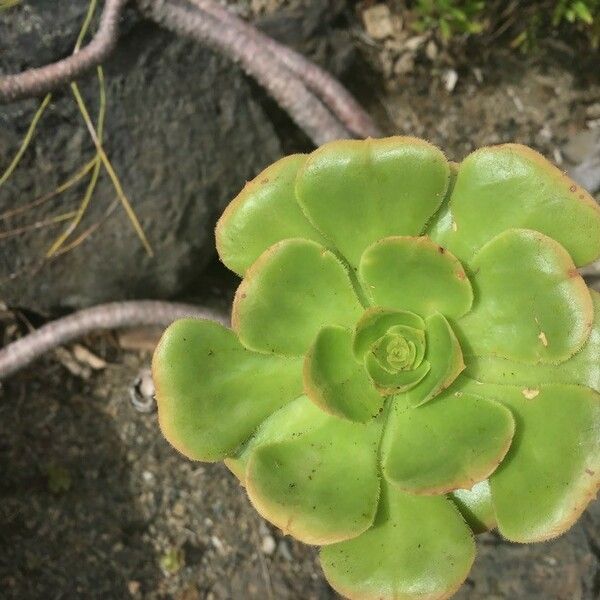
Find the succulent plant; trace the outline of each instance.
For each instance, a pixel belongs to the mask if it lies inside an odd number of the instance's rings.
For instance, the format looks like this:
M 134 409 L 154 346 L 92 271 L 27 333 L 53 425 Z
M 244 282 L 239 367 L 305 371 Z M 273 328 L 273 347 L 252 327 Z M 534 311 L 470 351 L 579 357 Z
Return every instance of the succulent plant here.
M 331 585 L 347 598 L 434 599 L 450 597 L 465 580 L 475 556 L 474 534 L 496 527 L 507 540 L 535 543 L 564 533 L 578 518 L 600 487 L 600 295 L 588 289 L 577 269 L 600 256 L 600 209 L 592 198 L 531 148 L 512 144 L 483 148 L 454 165 L 434 146 L 415 138 L 393 137 L 387 139 L 332 142 L 309 154 L 284 157 L 248 183 L 226 209 L 216 229 L 217 250 L 224 264 L 243 278 L 234 298 L 231 330 L 206 320 L 181 320 L 168 327 L 156 351 L 153 364 L 161 429 L 172 445 L 192 460 L 224 461 L 239 479 L 258 513 L 285 532 L 308 544 L 322 545 L 320 562 Z

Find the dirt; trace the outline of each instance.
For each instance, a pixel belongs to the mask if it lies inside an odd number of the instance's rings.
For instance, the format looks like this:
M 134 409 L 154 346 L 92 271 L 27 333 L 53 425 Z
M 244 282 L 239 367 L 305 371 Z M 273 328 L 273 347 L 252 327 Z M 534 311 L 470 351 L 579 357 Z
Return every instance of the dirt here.
M 149 352 L 123 351 L 112 334 L 87 338 L 83 344 L 109 364 L 106 368 L 93 372 L 87 379 L 70 374 L 53 354 L 4 383 L 0 393 L 0 597 L 9 599 L 108 598 L 174 598 L 180 600 L 296 599 L 300 600 L 336 598 L 318 567 L 316 550 L 287 538 L 263 521 L 250 507 L 236 479 L 220 464 L 201 464 L 188 461 L 171 448 L 160 435 L 155 413 L 143 414 L 134 410 L 129 397 L 132 381 L 149 362 Z M 456 66 L 457 82 L 451 93 L 444 85 L 445 66 L 436 67 L 415 56 L 415 67 L 392 85 L 372 66 L 348 82 L 387 130 L 427 137 L 458 161 L 476 146 L 510 140 L 532 145 L 560 163 L 563 145 L 581 130 L 597 126 L 600 83 L 597 71 L 571 71 L 566 49 L 549 49 L 546 55 L 527 60 L 500 47 L 482 64 L 474 57 L 470 66 Z M 456 597 L 461 600 L 594 600 L 600 598 L 600 503 L 596 502 L 569 533 L 550 543 L 524 546 L 509 544 L 493 533 L 478 537 L 478 559 L 466 583 Z M 193 299 L 226 307 L 237 281 L 217 265 L 189 292 Z M 363 47 L 364 36 L 357 35 L 357 47 Z

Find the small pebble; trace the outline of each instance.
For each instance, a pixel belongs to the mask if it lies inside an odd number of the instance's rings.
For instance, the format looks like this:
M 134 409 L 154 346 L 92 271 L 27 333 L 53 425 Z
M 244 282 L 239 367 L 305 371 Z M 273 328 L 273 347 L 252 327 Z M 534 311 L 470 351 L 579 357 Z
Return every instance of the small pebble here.
M 586 110 L 586 116 L 591 119 L 599 119 L 600 117 L 600 102 L 598 102 L 588 106 Z
M 453 69 L 446 69 L 442 75 L 442 80 L 444 84 L 446 90 L 451 93 L 454 90 L 458 80 L 458 76 L 457 72 Z
M 409 73 L 414 70 L 414 56 L 410 53 L 405 53 L 400 56 L 394 65 L 393 69 L 394 75 L 404 75 Z
M 289 562 L 291 562 L 293 559 L 291 552 L 288 545 L 286 541 L 282 540 L 281 540 L 278 545 L 278 554 L 285 560 Z
M 427 36 L 420 35 L 418 36 L 414 36 L 405 41 L 404 48 L 409 51 L 414 52 L 421 47 L 426 40 Z
M 432 61 L 433 61 L 437 58 L 438 54 L 438 50 L 437 46 L 433 40 L 429 40 L 427 44 L 425 49 L 425 53 L 428 59 Z
M 276 548 L 276 543 L 272 536 L 268 535 L 262 538 L 261 549 L 264 554 L 269 556 L 273 554 Z
M 225 548 L 223 543 L 218 537 L 213 535 L 210 539 L 211 543 L 215 549 L 216 549 L 219 554 L 224 555 L 225 553 Z
M 127 582 L 127 587 L 130 594 L 130 595 L 135 596 L 140 592 L 141 587 L 141 583 L 135 580 L 131 580 Z
M 130 389 L 130 400 L 135 409 L 139 412 L 144 413 L 152 413 L 156 408 L 156 404 L 154 398 L 154 394 L 155 390 L 150 369 L 145 368 L 141 371 L 134 381 Z
M 371 38 L 375 40 L 380 40 L 392 35 L 394 31 L 391 14 L 389 8 L 384 4 L 376 4 L 364 10 L 362 16 L 366 31 Z

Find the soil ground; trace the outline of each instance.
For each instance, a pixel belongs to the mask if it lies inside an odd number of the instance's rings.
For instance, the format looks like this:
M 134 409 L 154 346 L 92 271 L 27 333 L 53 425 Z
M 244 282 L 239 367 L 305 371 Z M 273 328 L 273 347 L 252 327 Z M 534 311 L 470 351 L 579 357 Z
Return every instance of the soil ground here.
M 149 362 L 149 352 L 124 350 L 111 334 L 85 339 L 84 345 L 107 361 L 108 366 L 85 377 L 70 374 L 53 354 L 6 382 L 0 392 L 0 597 L 8 599 L 131 598 L 194 600 L 284 599 L 301 600 L 336 598 L 320 572 L 316 550 L 287 538 L 265 523 L 251 508 L 236 479 L 220 464 L 197 464 L 183 458 L 165 442 L 159 433 L 155 413 L 137 413 L 129 399 L 132 381 Z M 459 160 L 476 146 L 512 140 L 531 145 L 560 161 L 562 147 L 577 133 L 594 126 L 600 117 L 600 77 L 596 69 L 573 71 L 569 48 L 554 47 L 536 58 L 526 58 L 501 50 L 489 52 L 486 61 L 455 68 L 459 79 L 451 93 L 445 86 L 446 68 L 418 63 L 392 85 L 371 73 L 377 84 L 368 92 L 363 76 L 348 82 L 388 130 L 426 137 L 446 150 L 450 158 Z M 507 543 L 494 533 L 479 536 L 477 564 L 456 599 L 463 600 L 595 600 L 600 598 L 600 503 L 596 502 L 568 534 L 548 544 L 521 546 Z M 191 295 L 193 300 L 227 307 L 237 281 L 216 264 Z M 357 36 L 357 44 L 363 51 L 364 39 Z

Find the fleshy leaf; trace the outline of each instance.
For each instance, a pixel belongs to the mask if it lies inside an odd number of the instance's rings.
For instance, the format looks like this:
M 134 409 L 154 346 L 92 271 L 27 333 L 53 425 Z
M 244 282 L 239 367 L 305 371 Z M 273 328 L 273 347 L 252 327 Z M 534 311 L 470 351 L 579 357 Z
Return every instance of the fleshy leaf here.
M 389 310 L 378 306 L 366 310 L 355 328 L 353 344 L 355 358 L 360 362 L 364 361 L 369 377 L 379 392 L 384 395 L 391 395 L 406 391 L 420 382 L 430 370 L 430 364 L 422 359 L 426 350 L 424 329 L 425 323 L 422 318 L 412 312 Z M 388 359 L 394 362 L 397 358 L 394 348 L 396 338 L 399 344 L 402 339 L 415 350 L 410 369 L 404 370 L 397 365 L 393 366 Z
M 247 451 L 246 486 L 251 502 L 261 515 L 289 534 L 306 543 L 313 544 L 327 544 L 355 537 L 370 527 L 376 514 L 379 495 L 379 481 L 377 473 L 377 452 L 381 429 L 380 419 L 371 420 L 368 424 L 359 424 L 327 415 L 304 395 L 265 422 Z
M 371 346 L 388 331 L 391 327 L 398 326 L 405 326 L 417 330 L 424 330 L 426 324 L 421 317 L 410 312 L 393 310 L 377 307 L 373 307 L 366 310 L 356 325 L 354 333 L 353 344 L 353 348 L 356 359 L 362 363 Z M 422 357 L 417 361 L 420 363 Z
M 355 362 L 352 350 L 352 331 L 339 327 L 324 327 L 319 333 L 305 357 L 304 368 L 304 388 L 307 395 L 315 404 L 328 413 L 355 421 L 364 422 L 377 415 L 383 407 L 383 398 L 374 388 L 363 366 Z
M 368 531 L 351 540 L 327 546 L 321 549 L 320 557 L 325 576 L 334 589 L 351 600 L 439 600 L 450 597 L 460 586 L 467 576 L 475 556 L 475 546 L 472 534 L 456 507 L 446 498 L 441 496 L 430 497 L 407 495 L 382 482 L 382 498 L 374 525 Z
M 359 279 L 367 296 L 374 305 L 414 312 L 423 317 L 439 312 L 450 318 L 458 318 L 469 311 L 473 300 L 473 292 L 465 271 L 459 261 L 442 247 L 437 245 L 429 237 L 390 237 L 379 240 L 367 248 L 361 257 L 359 269 Z
M 594 320 L 590 334 L 583 348 L 565 362 L 558 365 L 541 364 L 531 365 L 496 357 L 480 357 L 472 356 L 468 357 L 466 373 L 471 378 L 490 383 L 511 384 L 525 386 L 567 382 L 587 386 L 600 393 L 600 294 L 594 290 L 590 290 L 594 308 Z
M 437 242 L 446 247 L 462 260 L 470 260 L 474 253 L 499 234 L 509 229 L 524 228 L 538 231 L 558 241 L 569 253 L 578 266 L 593 262 L 600 254 L 600 209 L 593 197 L 538 153 L 529 148 L 516 144 L 506 144 L 480 149 L 468 156 L 460 165 L 450 202 L 451 219 L 438 220 L 429 233 Z
M 376 240 L 393 235 L 419 235 L 444 198 L 450 178 L 450 169 L 442 152 L 425 141 L 407 137 L 391 137 L 386 139 L 346 140 L 325 144 L 311 154 L 298 174 L 296 192 L 300 204 L 311 221 L 334 245 L 353 266 L 357 266 L 364 250 Z
M 387 333 L 383 336 L 372 346 L 371 351 L 381 366 L 389 372 L 395 373 L 401 370 L 407 370 L 415 368 L 419 365 L 425 352 L 425 335 L 424 331 L 412 328 L 402 325 L 397 325 L 390 328 Z
M 227 207 L 217 223 L 216 232 L 217 249 L 221 260 L 230 269 L 242 276 L 250 266 L 271 245 L 284 239 L 295 238 L 309 239 L 324 244 L 323 238 L 308 221 L 297 203 L 295 196 L 295 184 L 296 174 L 306 161 L 307 155 L 296 154 L 283 158 L 267 168 L 254 179 L 246 184 L 242 191 Z
M 302 436 L 313 428 L 315 421 L 315 410 L 305 411 L 306 399 L 303 395 L 285 405 L 279 410 L 271 414 L 256 430 L 252 435 L 233 457 L 229 457 L 223 461 L 227 467 L 244 486 L 245 486 L 247 465 L 252 452 L 261 446 L 288 440 Z
M 424 404 L 434 398 L 442 391 L 451 385 L 464 368 L 463 358 L 460 346 L 453 330 L 443 315 L 435 314 L 426 319 L 427 344 L 425 357 L 432 367 L 426 377 L 416 386 L 406 392 L 406 398 L 412 406 L 418 406 Z
M 483 356 L 490 355 L 531 363 L 543 362 L 556 364 L 566 360 L 582 347 L 589 334 L 593 316 L 593 306 L 589 291 L 568 254 L 560 244 L 540 233 L 528 230 L 507 230 L 484 246 L 472 262 L 476 300 L 472 311 L 458 322 L 470 349 L 463 343 L 463 353 Z
M 269 248 L 250 268 L 235 295 L 232 314 L 233 329 L 238 332 L 241 342 L 251 350 L 288 355 L 301 355 L 306 351 L 321 328 L 326 325 L 336 325 L 352 327 L 363 311 L 354 291 L 346 270 L 335 255 L 315 242 L 297 239 L 282 241 Z
M 459 398 L 447 392 L 424 406 L 414 408 L 401 396 L 393 400 L 387 422 L 382 447 L 382 459 L 384 476 L 393 484 L 406 493 L 431 495 L 447 493 L 456 489 L 470 488 L 476 483 L 488 477 L 498 466 L 508 451 L 515 429 L 514 421 L 509 410 L 496 402 L 464 394 Z
M 471 489 L 462 489 L 456 490 L 450 494 L 450 498 L 457 506 L 463 516 L 475 534 L 477 534 L 494 529 L 497 525 L 494 510 L 489 482 L 488 480 L 484 480 L 474 485 Z
M 525 543 L 547 540 L 563 533 L 577 520 L 600 487 L 600 394 L 588 388 L 565 384 L 550 384 L 532 388 L 505 385 L 483 384 L 465 379 L 457 386 L 462 392 L 495 399 L 511 409 L 517 425 L 513 443 L 505 459 L 489 480 L 499 530 L 509 540 Z
M 153 378 L 155 383 L 159 422 L 163 434 L 173 446 L 188 457 L 196 460 L 217 461 L 232 455 L 252 434 L 261 422 L 273 412 L 302 393 L 302 359 L 262 355 L 249 351 L 242 346 L 232 331 L 214 322 L 196 319 L 183 319 L 175 322 L 164 333 L 153 357 Z
M 224 464 L 233 475 L 237 478 L 241 485 L 245 486 L 245 475 L 246 463 L 237 457 L 232 457 L 230 458 L 225 458 L 223 461 Z
M 451 171 L 451 178 L 448 191 L 439 209 L 429 222 L 424 233 L 438 243 L 445 239 L 448 232 L 456 226 L 454 222 L 452 214 L 450 210 L 450 201 L 455 184 L 458 171 L 460 165 L 456 162 L 450 161 L 449 163 Z M 442 244 L 444 248 L 446 246 Z
M 409 390 L 415 386 L 426 377 L 430 370 L 431 366 L 428 361 L 422 361 L 416 369 L 391 373 L 387 369 L 382 366 L 375 353 L 371 352 L 365 357 L 365 366 L 371 380 L 378 391 L 383 395 L 394 395 Z
M 234 458 L 238 463 L 232 466 L 238 473 L 246 470 L 249 459 L 252 453 L 261 446 L 282 442 L 301 437 L 311 431 L 325 420 L 330 419 L 328 415 L 313 405 L 309 405 L 309 399 L 305 395 L 301 395 L 272 414 L 262 423 Z

